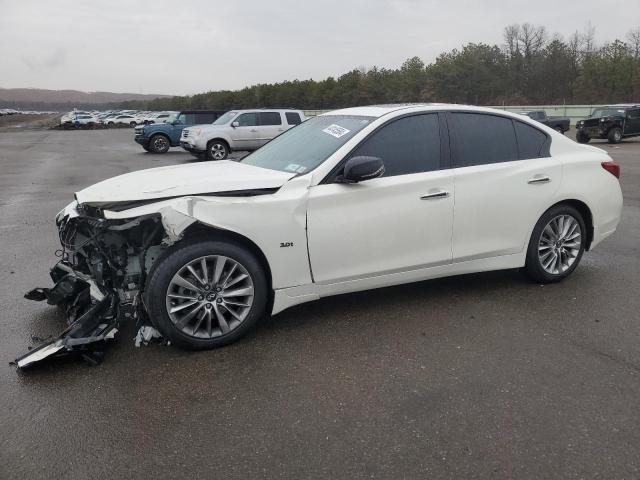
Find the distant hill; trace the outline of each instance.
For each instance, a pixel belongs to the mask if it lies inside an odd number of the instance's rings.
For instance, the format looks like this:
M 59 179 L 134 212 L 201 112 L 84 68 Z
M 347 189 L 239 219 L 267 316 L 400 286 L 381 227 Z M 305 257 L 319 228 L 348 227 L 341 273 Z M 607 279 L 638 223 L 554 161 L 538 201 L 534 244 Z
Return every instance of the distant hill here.
M 86 92 L 74 90 L 52 90 L 29 88 L 16 88 L 10 89 L 0 88 L 0 108 L 10 108 L 63 110 L 75 107 L 80 108 L 101 108 L 114 107 L 124 102 L 133 101 L 147 101 L 159 98 L 169 98 L 171 95 L 124 93 L 102 92 Z

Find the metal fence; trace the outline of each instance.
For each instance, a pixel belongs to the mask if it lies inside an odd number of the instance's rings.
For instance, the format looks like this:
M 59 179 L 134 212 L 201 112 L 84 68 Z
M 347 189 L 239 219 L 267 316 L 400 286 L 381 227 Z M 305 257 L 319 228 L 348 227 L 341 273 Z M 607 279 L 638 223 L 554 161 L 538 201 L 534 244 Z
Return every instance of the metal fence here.
M 492 106 L 488 107 L 507 111 L 517 113 L 536 110 L 544 110 L 548 116 L 560 116 L 569 118 L 572 126 L 579 120 L 588 117 L 595 108 L 605 106 L 603 105 L 535 105 L 505 106 L 501 106 Z M 309 117 L 316 116 L 332 110 L 304 110 L 305 115 Z

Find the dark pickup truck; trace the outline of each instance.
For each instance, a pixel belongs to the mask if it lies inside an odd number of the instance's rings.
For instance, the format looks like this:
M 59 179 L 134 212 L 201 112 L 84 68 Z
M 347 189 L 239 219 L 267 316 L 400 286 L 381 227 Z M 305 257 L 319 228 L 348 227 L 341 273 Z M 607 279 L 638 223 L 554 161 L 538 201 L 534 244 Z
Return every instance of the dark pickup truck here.
M 576 125 L 577 128 L 576 139 L 579 143 L 587 143 L 593 138 L 607 139 L 612 144 L 619 143 L 622 139 L 636 136 L 640 136 L 640 104 L 625 104 L 623 105 L 614 105 L 596 108 L 592 113 L 589 118 L 578 121 Z
M 570 119 L 566 117 L 551 117 L 547 116 L 545 111 L 540 110 L 538 111 L 534 111 L 524 112 L 520 113 L 527 116 L 532 119 L 537 121 L 563 134 L 570 129 Z

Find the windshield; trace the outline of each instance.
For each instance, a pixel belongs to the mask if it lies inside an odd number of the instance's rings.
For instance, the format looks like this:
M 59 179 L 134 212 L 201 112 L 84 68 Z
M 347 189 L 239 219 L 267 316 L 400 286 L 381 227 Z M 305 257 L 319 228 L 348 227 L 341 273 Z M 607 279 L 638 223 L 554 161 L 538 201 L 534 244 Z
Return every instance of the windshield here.
M 217 120 L 213 122 L 213 125 L 223 125 L 228 123 L 237 113 L 238 112 L 233 111 L 229 111 L 224 114 L 217 119 Z
M 314 169 L 323 162 L 357 133 L 373 121 L 375 117 L 360 116 L 322 115 L 306 121 L 280 135 L 242 160 L 243 163 L 269 169 L 303 174 Z
M 594 110 L 591 116 L 594 117 L 619 116 L 625 117 L 625 110 L 617 108 L 601 108 Z

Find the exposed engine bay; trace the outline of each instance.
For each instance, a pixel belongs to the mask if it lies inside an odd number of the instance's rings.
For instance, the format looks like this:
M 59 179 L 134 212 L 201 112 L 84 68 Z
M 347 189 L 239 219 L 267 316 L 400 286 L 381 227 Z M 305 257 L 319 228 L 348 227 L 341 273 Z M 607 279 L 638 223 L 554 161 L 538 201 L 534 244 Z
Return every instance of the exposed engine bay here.
M 103 359 L 105 343 L 114 337 L 124 320 L 134 320 L 144 335 L 143 341 L 158 336 L 150 325 L 143 302 L 142 295 L 149 270 L 163 250 L 173 242 L 166 236 L 159 214 L 149 215 L 130 220 L 106 220 L 98 207 L 78 206 L 71 210 L 67 208 L 58 215 L 56 222 L 58 227 L 61 247 L 55 254 L 61 259 L 51 270 L 50 274 L 55 286 L 49 288 L 37 288 L 25 294 L 25 298 L 59 306 L 65 311 L 68 327 L 55 339 L 37 347 L 16 360 L 17 367 L 24 368 L 47 357 L 77 354 L 91 364 L 97 364 Z

